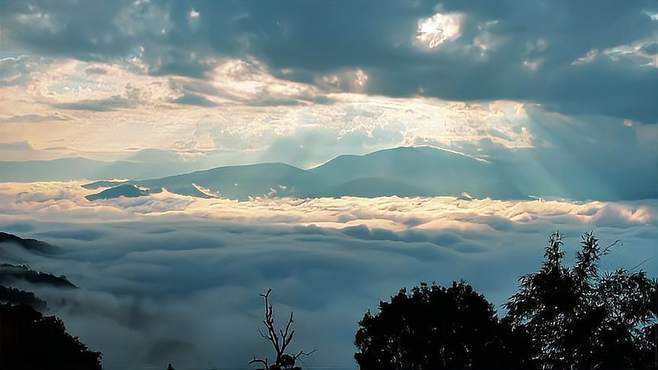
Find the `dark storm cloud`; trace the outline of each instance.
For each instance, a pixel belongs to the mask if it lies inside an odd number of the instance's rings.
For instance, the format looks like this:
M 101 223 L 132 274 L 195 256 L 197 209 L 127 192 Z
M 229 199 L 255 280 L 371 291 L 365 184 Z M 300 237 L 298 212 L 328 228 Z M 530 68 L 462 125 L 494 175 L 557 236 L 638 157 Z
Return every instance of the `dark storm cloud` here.
M 0 19 L 12 45 L 40 54 L 99 60 L 112 60 L 138 56 L 148 65 L 150 73 L 202 77 L 212 66 L 207 57 L 255 57 L 267 64 L 278 77 L 316 83 L 322 76 L 348 69 L 363 69 L 369 76 L 367 92 L 397 96 L 420 94 L 458 100 L 514 99 L 535 101 L 565 113 L 608 115 L 655 123 L 658 96 L 655 66 L 649 66 L 655 55 L 658 21 L 653 19 L 658 7 L 654 1 L 483 1 L 448 1 L 395 1 L 290 1 L 282 3 L 193 1 L 75 2 L 42 1 L 34 5 L 16 1 L 3 2 Z M 424 50 L 413 43 L 418 21 L 439 12 L 463 14 L 460 37 L 435 49 Z M 614 47 L 636 45 L 633 52 L 615 56 Z M 492 42 L 485 52 L 476 46 L 476 41 L 488 39 Z M 593 58 L 574 64 L 590 52 Z

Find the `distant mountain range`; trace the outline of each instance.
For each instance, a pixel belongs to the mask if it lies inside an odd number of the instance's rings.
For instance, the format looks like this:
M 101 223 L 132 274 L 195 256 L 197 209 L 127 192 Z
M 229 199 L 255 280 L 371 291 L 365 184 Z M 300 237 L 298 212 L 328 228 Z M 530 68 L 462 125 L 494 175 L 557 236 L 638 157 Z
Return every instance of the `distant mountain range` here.
M 175 154 L 170 152 L 152 149 L 147 149 L 136 153 L 124 160 L 112 161 L 102 161 L 85 158 L 66 158 L 50 160 L 4 161 L 0 161 L 0 182 L 62 181 L 85 179 L 110 179 L 114 178 L 129 179 L 155 177 L 187 172 L 200 168 L 201 163 L 185 161 Z
M 450 151 L 429 147 L 402 147 L 375 152 L 362 156 L 350 155 L 340 156 L 320 166 L 307 170 L 280 163 L 264 163 L 252 165 L 219 167 L 213 169 L 154 179 L 118 183 L 101 181 L 85 185 L 89 189 L 108 188 L 98 193 L 88 196 L 88 200 L 109 199 L 121 196 L 134 197 L 160 192 L 164 189 L 173 193 L 207 198 L 222 197 L 241 200 L 259 196 L 320 197 L 356 196 L 361 197 L 396 196 L 461 196 L 466 193 L 474 197 L 489 197 L 503 199 L 526 198 L 514 186 L 501 176 L 492 164 L 486 161 Z
M 64 276 L 57 276 L 49 273 L 36 271 L 32 270 L 28 265 L 20 264 L 0 263 L 0 289 L 4 285 L 11 285 L 18 282 L 25 282 L 31 284 L 45 285 L 62 288 L 74 288 L 77 287 Z M 28 252 L 43 255 L 50 255 L 60 252 L 60 248 L 39 240 L 23 238 L 9 233 L 0 232 L 0 257 L 4 258 L 8 253 L 10 248 L 18 248 Z M 0 291 L 0 296 L 11 293 L 12 292 L 6 291 Z
M 500 151 L 485 160 L 449 150 L 432 147 L 400 147 L 361 155 L 341 155 L 315 168 L 302 169 L 283 163 L 263 163 L 211 168 L 217 157 L 188 161 L 171 152 L 156 150 L 143 150 L 122 161 L 104 162 L 81 158 L 74 158 L 46 161 L 0 162 L 0 182 L 13 181 L 51 181 L 83 179 L 98 180 L 84 186 L 99 191 L 87 197 L 91 201 L 123 197 L 137 197 L 160 192 L 164 189 L 177 194 L 206 198 L 221 197 L 241 200 L 259 196 L 322 197 L 357 196 L 361 197 L 396 196 L 459 196 L 479 198 L 488 197 L 496 199 L 561 198 L 577 200 L 626 200 L 655 198 L 658 194 L 651 172 L 656 168 L 643 170 L 633 168 L 633 173 L 647 173 L 647 177 L 625 176 L 624 168 L 611 168 L 603 163 L 587 167 L 577 159 L 568 160 L 565 153 L 541 147 L 535 149 Z

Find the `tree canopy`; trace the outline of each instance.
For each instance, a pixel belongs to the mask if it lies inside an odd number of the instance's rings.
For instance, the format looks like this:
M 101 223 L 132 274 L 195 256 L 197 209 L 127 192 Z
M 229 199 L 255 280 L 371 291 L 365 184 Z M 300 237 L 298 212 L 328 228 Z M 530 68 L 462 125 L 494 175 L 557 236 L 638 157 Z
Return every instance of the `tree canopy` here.
M 648 278 L 644 272 L 621 269 L 602 273 L 599 268 L 599 261 L 615 244 L 603 249 L 599 246 L 599 241 L 591 232 L 583 235 L 574 266 L 566 266 L 563 261 L 564 254 L 562 238 L 559 233 L 553 233 L 549 239 L 544 261 L 538 272 L 521 277 L 519 291 L 513 295 L 507 304 L 509 318 L 515 327 L 525 329 L 530 336 L 538 363 L 548 369 L 581 368 L 613 369 L 626 368 L 656 368 L 656 323 L 658 318 L 656 281 Z
M 455 368 L 590 369 L 658 369 L 657 349 L 658 327 L 658 282 L 649 278 L 645 272 L 625 269 L 601 272 L 599 262 L 617 243 L 601 249 L 599 241 L 592 233 L 584 233 L 573 266 L 566 266 L 562 237 L 558 232 L 550 236 L 539 271 L 521 277 L 519 289 L 504 306 L 508 312 L 505 318 L 499 320 L 492 305 L 465 282 L 453 282 L 451 287 L 423 284 L 408 291 L 403 289 L 388 302 L 380 302 L 378 313 L 367 312 L 360 322 L 355 343 L 358 349 L 355 358 L 362 370 L 421 370 Z
M 380 302 L 378 314 L 367 313 L 361 321 L 356 337 L 356 344 L 359 350 L 355 357 L 362 370 L 410 370 L 472 368 L 524 368 L 530 366 L 530 354 L 527 340 L 521 330 L 514 330 L 505 322 L 498 319 L 492 305 L 469 285 L 462 282 L 454 282 L 450 288 L 424 284 L 409 291 L 403 289 L 388 302 Z

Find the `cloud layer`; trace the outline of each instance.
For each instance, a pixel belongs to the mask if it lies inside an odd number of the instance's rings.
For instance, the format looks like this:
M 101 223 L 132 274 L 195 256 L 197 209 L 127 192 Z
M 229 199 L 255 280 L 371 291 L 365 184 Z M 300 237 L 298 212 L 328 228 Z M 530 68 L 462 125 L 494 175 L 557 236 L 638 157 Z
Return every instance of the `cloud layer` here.
M 620 203 L 512 202 L 489 200 L 466 201 L 452 198 L 430 198 L 256 199 L 246 202 L 191 198 L 165 193 L 138 199 L 123 199 L 90 203 L 82 197 L 87 193 L 76 183 L 37 183 L 29 184 L 3 184 L 0 188 L 0 229 L 41 239 L 63 247 L 66 252 L 56 257 L 38 257 L 15 251 L 9 258 L 16 262 L 27 262 L 36 269 L 65 275 L 82 289 L 63 293 L 46 289 L 37 290 L 66 321 L 71 330 L 92 347 L 103 351 L 107 368 L 119 368 L 167 364 L 197 368 L 224 366 L 243 367 L 252 356 L 268 350 L 257 333 L 261 310 L 258 293 L 272 287 L 281 318 L 291 309 L 296 313 L 299 337 L 297 344 L 304 349 L 319 349 L 307 366 L 352 368 L 353 336 L 359 316 L 399 288 L 423 281 L 449 282 L 454 279 L 466 278 L 497 304 L 503 303 L 513 290 L 517 276 L 537 268 L 547 234 L 557 229 L 565 233 L 571 258 L 581 232 L 594 229 L 605 244 L 620 239 L 624 243 L 605 260 L 603 268 L 634 267 L 648 258 L 656 258 L 653 242 L 658 235 L 658 203 L 652 200 Z M 657 272 L 653 262 L 641 265 L 655 276 Z
M 535 148 L 540 141 L 562 146 L 554 133 L 562 130 L 546 124 L 558 117 L 579 130 L 578 140 L 613 129 L 587 156 L 595 156 L 612 143 L 632 148 L 637 144 L 615 134 L 623 126 L 637 137 L 656 137 L 658 91 L 655 81 L 658 46 L 658 9 L 654 2 L 582 1 L 522 2 L 504 1 L 495 7 L 485 1 L 394 1 L 338 3 L 292 1 L 276 5 L 266 4 L 139 0 L 135 1 L 98 2 L 6 1 L 0 7 L 4 49 L 0 53 L 0 93 L 5 98 L 0 109 L 0 143 L 11 144 L 26 142 L 34 150 L 0 149 L 0 159 L 19 160 L 81 156 L 99 159 L 126 158 L 139 149 L 152 148 L 175 151 L 191 158 L 203 157 L 210 166 L 261 161 L 281 161 L 305 167 L 321 163 L 339 154 L 358 154 L 401 145 L 425 143 L 456 149 L 470 143 L 472 155 L 489 151 L 489 141 L 507 148 Z M 632 167 L 635 160 L 616 153 L 615 167 Z M 655 145 L 643 158 L 656 163 Z
M 282 4 L 152 1 L 87 2 L 63 5 L 59 2 L 5 2 L 2 7 L 3 33 L 11 50 L 49 57 L 126 63 L 147 74 L 202 77 L 212 72 L 218 61 L 226 58 L 255 59 L 265 64 L 280 78 L 320 86 L 329 83 L 343 90 L 363 90 L 369 93 L 396 96 L 422 95 L 454 100 L 529 100 L 543 104 L 563 113 L 601 114 L 645 122 L 656 122 L 655 89 L 657 5 L 651 1 L 635 1 L 631 3 L 588 1 L 523 2 L 505 1 L 495 6 L 486 1 L 465 2 L 448 0 L 438 3 L 434 1 L 400 2 L 396 1 L 336 3 L 316 1 L 292 1 Z M 191 98 L 186 102 L 201 102 Z

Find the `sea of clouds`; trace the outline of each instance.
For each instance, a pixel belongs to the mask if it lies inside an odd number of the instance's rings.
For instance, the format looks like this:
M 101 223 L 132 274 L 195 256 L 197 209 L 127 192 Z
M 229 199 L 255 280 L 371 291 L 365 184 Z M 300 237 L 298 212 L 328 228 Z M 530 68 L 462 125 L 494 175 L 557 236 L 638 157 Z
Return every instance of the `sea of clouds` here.
M 63 248 L 61 255 L 37 256 L 7 246 L 4 258 L 9 262 L 28 263 L 33 269 L 65 275 L 81 289 L 66 291 L 28 286 L 49 302 L 51 312 L 63 318 L 70 331 L 95 350 L 103 351 L 104 367 L 111 370 L 163 368 L 170 362 L 182 369 L 245 368 L 252 357 L 268 354 L 269 347 L 257 332 L 263 315 L 260 294 L 271 287 L 276 312 L 282 322 L 294 310 L 298 332 L 292 349 L 318 350 L 305 361 L 305 368 L 355 368 L 353 339 L 361 316 L 402 287 L 410 287 L 424 281 L 445 284 L 464 278 L 499 307 L 514 292 L 517 277 L 538 268 L 548 234 L 558 229 L 565 235 L 568 257 L 572 261 L 581 232 L 594 230 L 604 244 L 622 241 L 602 263 L 603 269 L 642 268 L 656 277 L 658 270 L 655 242 L 658 238 L 658 200 L 610 203 L 604 202 L 466 200 L 448 197 L 422 198 L 342 198 L 296 199 L 259 198 L 244 202 L 222 199 L 199 199 L 164 192 L 146 197 L 90 202 L 83 197 L 91 192 L 76 182 L 56 183 L 0 184 L 0 230 L 46 241 Z

